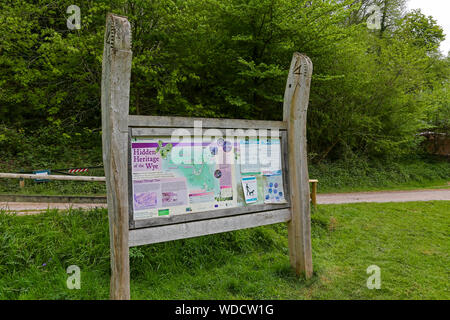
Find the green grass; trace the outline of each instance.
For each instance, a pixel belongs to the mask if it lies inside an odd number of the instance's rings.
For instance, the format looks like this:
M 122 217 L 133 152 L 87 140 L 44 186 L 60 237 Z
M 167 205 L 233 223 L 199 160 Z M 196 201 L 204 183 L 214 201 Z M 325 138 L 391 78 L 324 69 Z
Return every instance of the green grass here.
M 406 159 L 397 162 L 387 161 L 365 161 L 359 159 L 329 163 L 310 165 L 309 170 L 309 174 L 310 178 L 319 180 L 318 189 L 318 193 L 347 192 L 368 191 L 391 190 L 403 190 L 433 188 L 450 188 L 450 162 L 439 158 L 426 157 L 424 158 L 418 158 Z
M 90 182 L 68 181 L 52 181 L 39 183 L 29 179 L 25 181 L 25 186 L 23 189 L 19 187 L 19 179 L 1 179 L 10 181 L 6 182 L 4 180 L 0 187 L 0 194 L 9 194 L 32 195 L 55 195 L 78 196 L 106 196 L 106 184 L 103 182 Z
M 133 299 L 449 299 L 450 208 L 450 201 L 378 204 L 322 205 L 312 214 L 312 234 L 314 277 L 308 281 L 296 277 L 289 266 L 286 228 L 283 224 L 146 246 L 131 249 L 131 295 Z M 109 243 L 106 210 L 79 211 L 73 210 L 64 213 L 53 211 L 34 216 L 14 216 L 0 213 L 0 299 L 107 299 L 109 287 Z M 81 268 L 81 290 L 67 290 L 65 269 L 74 263 Z M 382 289 L 370 290 L 366 288 L 367 267 L 374 264 L 381 268 Z
M 69 181 L 63 181 L 53 180 L 45 182 L 36 182 L 32 179 L 26 179 L 24 189 L 20 188 L 19 183 L 19 179 L 0 179 L 0 194 L 11 194 L 34 195 L 66 195 L 89 196 L 95 196 L 106 195 L 106 184 L 103 182 L 91 182 Z M 77 174 L 77 176 L 104 176 L 104 172 L 103 169 L 91 169 L 88 174 Z M 54 174 L 60 174 L 59 172 Z

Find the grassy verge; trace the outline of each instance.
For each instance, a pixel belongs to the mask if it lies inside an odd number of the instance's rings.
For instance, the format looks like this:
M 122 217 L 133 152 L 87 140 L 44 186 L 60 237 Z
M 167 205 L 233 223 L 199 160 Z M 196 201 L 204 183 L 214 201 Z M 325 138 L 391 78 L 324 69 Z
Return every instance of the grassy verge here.
M 32 179 L 25 179 L 25 188 L 20 188 L 19 183 L 19 179 L 0 179 L 0 194 L 12 194 L 35 195 L 64 195 L 93 196 L 106 195 L 106 184 L 103 182 L 91 182 L 69 181 L 61 181 L 53 180 L 45 182 L 36 182 Z M 93 169 L 87 174 L 77 174 L 77 176 L 104 176 L 104 172 L 103 169 Z
M 90 182 L 68 181 L 52 181 L 40 183 L 37 183 L 33 180 L 26 180 L 24 189 L 19 187 L 19 179 L 7 179 L 9 182 L 3 182 L 0 187 L 0 194 L 9 194 L 32 195 L 51 195 L 84 196 L 106 196 L 106 184 L 103 182 Z
M 450 245 L 448 240 L 450 201 L 379 204 L 322 205 L 313 213 L 312 224 L 313 257 L 315 273 L 313 279 L 306 281 L 296 278 L 289 265 L 286 228 L 283 224 L 140 247 L 131 250 L 131 294 L 134 299 L 396 299 L 450 299 L 448 273 Z M 108 299 L 109 275 L 109 246 L 106 210 L 72 211 L 63 213 L 51 211 L 35 216 L 15 216 L 0 214 L 0 299 Z M 66 289 L 66 268 L 74 263 L 81 268 L 81 290 Z M 382 287 L 379 291 L 366 288 L 367 267 L 375 264 L 381 268 Z
M 430 188 L 450 188 L 450 162 L 437 158 L 429 158 L 423 158 L 407 159 L 397 162 L 384 162 L 356 160 L 350 161 L 340 161 L 333 163 L 327 163 L 316 165 L 310 165 L 309 172 L 310 178 L 319 179 L 318 190 L 319 193 L 346 192 L 369 191 L 390 190 L 404 190 Z

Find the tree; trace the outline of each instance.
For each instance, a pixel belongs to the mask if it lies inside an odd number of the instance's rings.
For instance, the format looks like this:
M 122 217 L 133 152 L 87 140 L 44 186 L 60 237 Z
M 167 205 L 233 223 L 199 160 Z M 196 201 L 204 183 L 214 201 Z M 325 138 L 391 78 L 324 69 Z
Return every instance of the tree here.
M 426 127 L 443 124 L 441 119 L 446 117 L 448 78 L 447 65 L 436 49 L 443 38 L 442 30 L 433 19 L 418 12 L 403 15 L 403 0 L 107 0 L 78 0 L 82 17 L 80 30 L 68 30 L 66 26 L 68 0 L 53 2 L 49 0 L 12 0 L 1 2 L 0 67 L 0 115 L 4 126 L 17 129 L 26 128 L 28 132 L 54 132 L 70 138 L 75 136 L 86 137 L 100 127 L 100 80 L 105 16 L 108 11 L 128 16 L 132 25 L 133 37 L 133 52 L 130 111 L 137 114 L 215 117 L 282 120 L 282 101 L 289 62 L 295 50 L 308 55 L 315 64 L 308 113 L 308 145 L 311 156 L 317 160 L 342 158 L 347 154 L 374 156 L 394 155 L 408 152 L 417 142 L 415 133 Z M 383 10 L 382 30 L 378 32 L 367 28 L 368 7 L 377 3 Z
M 443 30 L 431 16 L 426 16 L 418 9 L 409 13 L 398 21 L 398 28 L 397 35 L 414 45 L 420 48 L 424 48 L 428 53 L 437 52 L 441 42 L 446 39 Z

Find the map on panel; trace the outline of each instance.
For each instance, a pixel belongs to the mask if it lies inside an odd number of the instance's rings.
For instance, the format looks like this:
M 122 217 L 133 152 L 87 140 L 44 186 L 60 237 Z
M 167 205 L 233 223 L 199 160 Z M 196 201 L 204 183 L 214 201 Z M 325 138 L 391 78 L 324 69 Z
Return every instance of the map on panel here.
M 131 139 L 132 190 L 134 219 L 143 219 L 214 210 L 266 203 L 285 203 L 281 164 L 280 138 L 255 139 L 243 137 L 236 137 L 205 142 L 196 137 L 191 140 L 178 142 L 172 142 L 170 137 L 141 137 Z

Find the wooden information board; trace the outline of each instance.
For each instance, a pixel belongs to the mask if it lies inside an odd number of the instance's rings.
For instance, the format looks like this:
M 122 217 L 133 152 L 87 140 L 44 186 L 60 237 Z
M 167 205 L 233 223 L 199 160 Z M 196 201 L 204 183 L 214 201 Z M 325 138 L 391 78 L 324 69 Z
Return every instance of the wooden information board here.
M 129 98 L 132 56 L 130 23 L 125 17 L 109 14 L 107 18 L 103 58 L 102 85 L 102 124 L 103 158 L 106 178 L 111 252 L 111 277 L 110 298 L 115 299 L 130 299 L 129 247 L 193 237 L 278 223 L 287 223 L 290 261 L 297 274 L 309 278 L 312 274 L 309 191 L 306 143 L 306 118 L 312 70 L 312 64 L 309 58 L 299 53 L 293 55 L 286 86 L 282 121 L 140 116 L 129 115 Z

